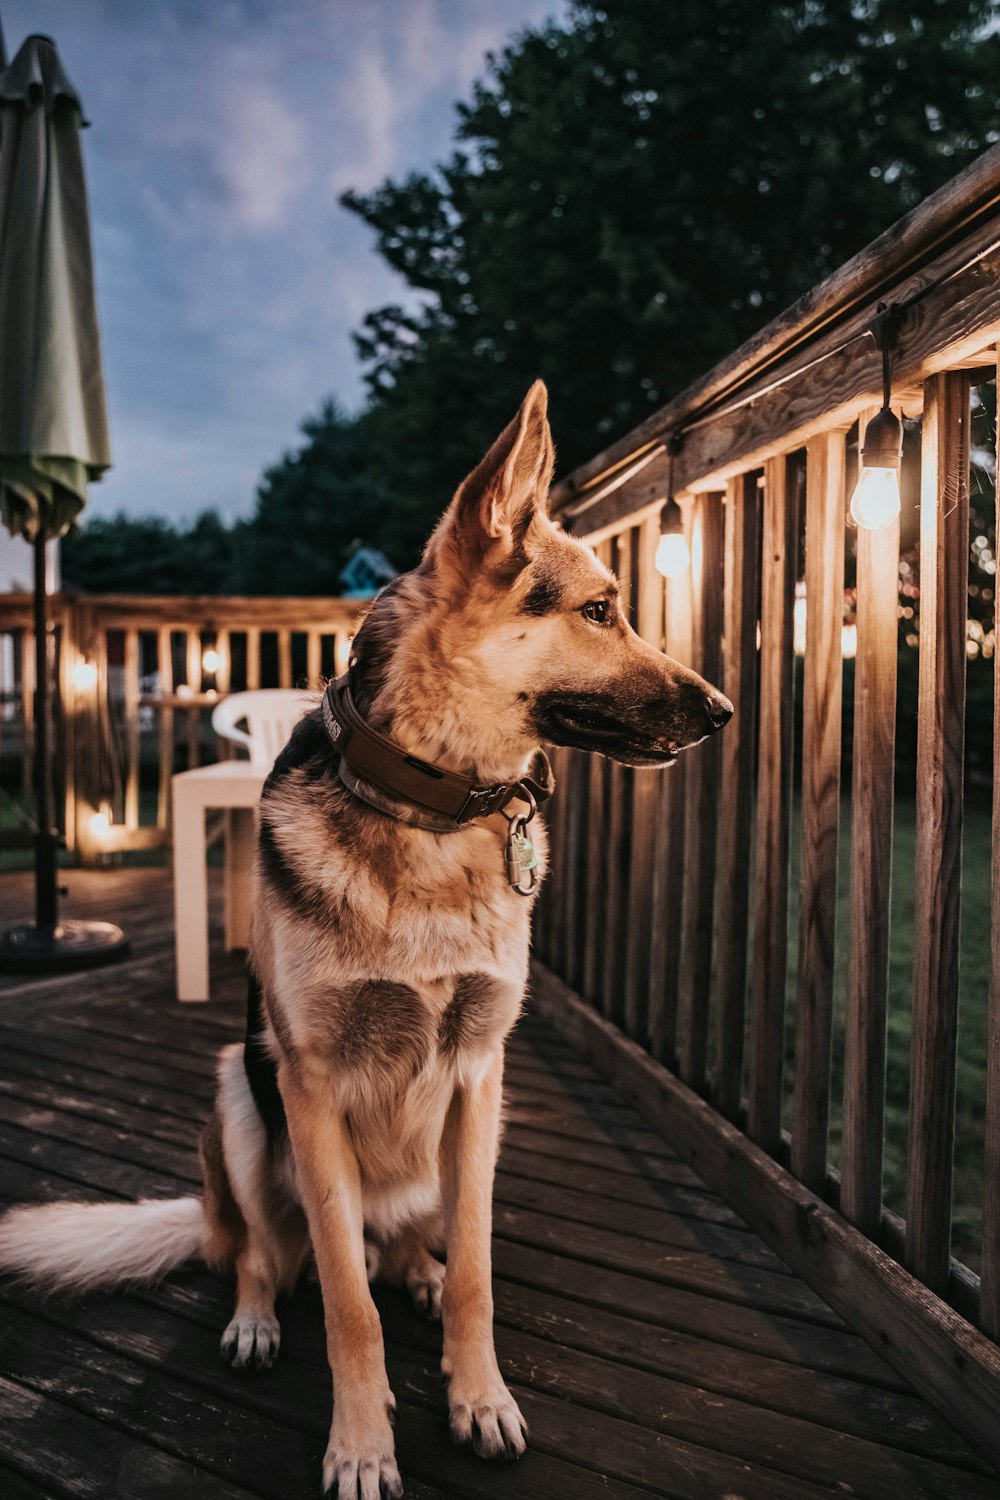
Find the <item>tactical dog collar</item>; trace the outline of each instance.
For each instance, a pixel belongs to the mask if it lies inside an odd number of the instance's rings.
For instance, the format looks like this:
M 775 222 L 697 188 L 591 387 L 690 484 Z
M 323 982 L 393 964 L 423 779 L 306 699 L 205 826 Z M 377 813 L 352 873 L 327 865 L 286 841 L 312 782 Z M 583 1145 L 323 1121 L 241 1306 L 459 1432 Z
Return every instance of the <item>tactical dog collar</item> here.
M 478 818 L 504 811 L 513 800 L 528 802 L 533 817 L 535 805 L 548 799 L 552 791 L 551 766 L 542 751 L 542 778 L 522 778 L 517 781 L 484 785 L 413 756 L 371 726 L 361 717 L 351 695 L 347 673 L 329 684 L 321 704 L 324 726 L 341 759 L 341 779 L 352 790 L 380 810 L 436 831 L 453 831 Z M 414 811 L 412 817 L 392 807 L 392 802 L 398 800 Z

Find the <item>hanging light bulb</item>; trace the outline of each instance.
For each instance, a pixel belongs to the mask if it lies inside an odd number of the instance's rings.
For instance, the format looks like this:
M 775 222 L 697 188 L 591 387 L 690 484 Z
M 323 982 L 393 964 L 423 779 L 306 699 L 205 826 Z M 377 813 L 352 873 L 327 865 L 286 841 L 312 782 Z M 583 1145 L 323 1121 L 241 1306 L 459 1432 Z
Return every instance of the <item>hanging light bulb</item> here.
M 661 532 L 655 556 L 655 567 L 660 574 L 668 579 L 677 578 L 689 569 L 691 561 L 689 546 L 684 532 L 682 515 L 677 501 L 670 497 L 664 505 L 661 514 Z
M 859 527 L 875 530 L 890 524 L 900 513 L 900 495 L 899 476 L 901 463 L 902 431 L 900 420 L 890 409 L 891 387 L 890 350 L 895 346 L 900 316 L 896 309 L 881 304 L 869 329 L 883 357 L 883 406 L 867 425 L 860 456 L 861 472 L 850 502 L 851 515 Z
M 861 472 L 851 499 L 851 514 L 858 526 L 874 530 L 890 524 L 900 512 L 900 494 L 899 477 L 901 458 L 902 432 L 900 421 L 886 405 L 868 424 L 861 454 Z

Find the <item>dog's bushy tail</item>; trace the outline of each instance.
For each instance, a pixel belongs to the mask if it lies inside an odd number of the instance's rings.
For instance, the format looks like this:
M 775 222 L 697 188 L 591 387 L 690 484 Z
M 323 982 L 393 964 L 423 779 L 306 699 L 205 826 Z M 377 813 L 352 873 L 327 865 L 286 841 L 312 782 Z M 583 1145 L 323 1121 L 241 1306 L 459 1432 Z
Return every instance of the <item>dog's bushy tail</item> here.
M 208 1230 L 201 1200 L 192 1196 L 169 1200 L 143 1200 L 133 1203 L 82 1204 L 67 1202 L 17 1208 L 0 1218 L 0 1269 L 14 1274 L 19 1280 L 47 1289 L 84 1291 L 117 1286 L 131 1282 L 154 1282 L 192 1257 L 202 1254 Z

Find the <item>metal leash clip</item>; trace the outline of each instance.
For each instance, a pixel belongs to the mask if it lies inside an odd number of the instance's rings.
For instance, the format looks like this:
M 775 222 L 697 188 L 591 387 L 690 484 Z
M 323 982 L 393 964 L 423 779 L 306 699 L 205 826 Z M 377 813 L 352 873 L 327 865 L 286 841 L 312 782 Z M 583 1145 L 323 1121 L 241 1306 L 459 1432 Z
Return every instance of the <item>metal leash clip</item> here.
M 528 813 L 507 814 L 506 809 L 501 810 L 508 824 L 504 853 L 506 877 L 511 888 L 518 894 L 525 897 L 532 895 L 538 883 L 536 851 L 527 830 L 537 811 L 537 803 L 529 787 L 520 784 L 517 791 L 530 804 Z M 524 884 L 525 877 L 529 883 Z

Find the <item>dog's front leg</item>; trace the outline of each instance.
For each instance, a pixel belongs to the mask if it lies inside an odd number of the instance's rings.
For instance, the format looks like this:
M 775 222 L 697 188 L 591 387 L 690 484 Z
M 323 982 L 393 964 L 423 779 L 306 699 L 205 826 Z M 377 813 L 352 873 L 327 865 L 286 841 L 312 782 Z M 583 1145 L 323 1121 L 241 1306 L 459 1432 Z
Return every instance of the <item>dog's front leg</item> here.
M 346 1125 L 319 1091 L 293 1079 L 283 1067 L 281 1084 L 299 1186 L 310 1229 L 323 1296 L 328 1352 L 334 1387 L 334 1412 L 323 1470 L 323 1494 L 337 1500 L 397 1500 L 404 1491 L 395 1460 L 392 1421 L 395 1404 L 387 1379 L 380 1322 L 369 1291 L 366 1271 L 360 1170 Z
M 450 1431 L 454 1442 L 471 1446 L 482 1458 L 518 1457 L 525 1449 L 526 1424 L 501 1376 L 494 1348 L 491 1255 L 492 1191 L 498 1145 L 502 1094 L 503 1053 L 499 1049 L 479 1087 L 457 1089 L 449 1109 L 442 1144 L 442 1171 L 446 1228 L 447 1260 L 443 1300 L 444 1342 L 442 1369 L 449 1382 Z

